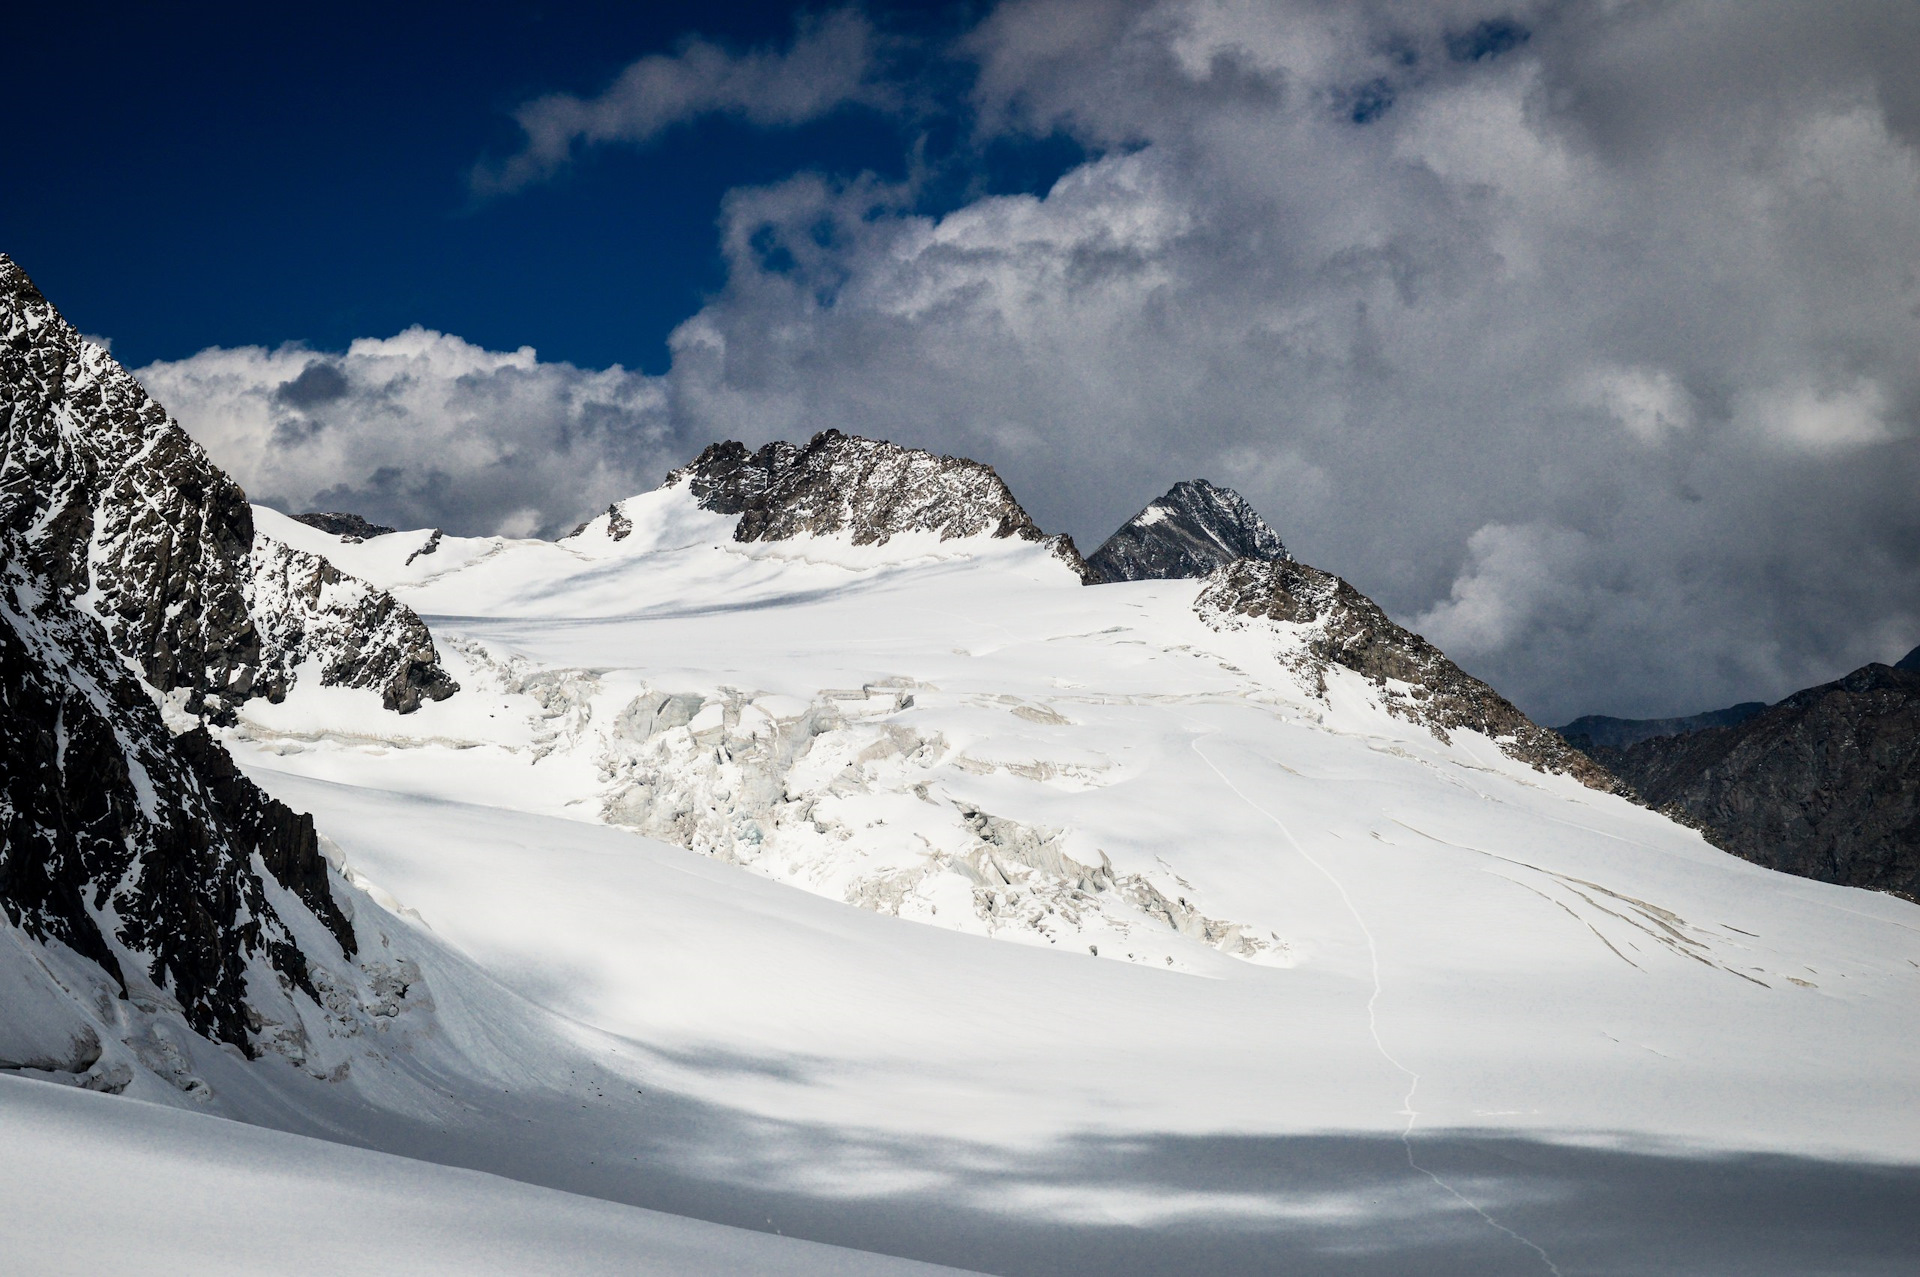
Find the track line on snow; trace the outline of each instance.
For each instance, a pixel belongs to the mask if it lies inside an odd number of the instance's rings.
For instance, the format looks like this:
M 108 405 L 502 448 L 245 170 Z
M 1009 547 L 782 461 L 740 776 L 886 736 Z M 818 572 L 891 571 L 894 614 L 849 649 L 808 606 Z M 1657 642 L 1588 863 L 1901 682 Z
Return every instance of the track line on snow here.
M 1419 1074 L 1399 1061 L 1386 1048 L 1379 1033 L 1376 1006 L 1383 989 L 1375 937 L 1341 881 L 1298 842 L 1282 819 L 1249 796 L 1200 748 L 1200 736 L 1191 741 L 1193 751 L 1237 798 L 1275 824 L 1294 851 L 1333 886 L 1365 939 L 1370 961 L 1372 989 L 1366 1005 L 1369 1033 L 1377 1052 L 1388 1064 L 1410 1080 L 1400 1111 L 1407 1120 L 1400 1137 L 1409 1167 L 1426 1178 L 1497 1231 L 1532 1251 L 1554 1277 L 1562 1277 L 1561 1272 L 1543 1247 L 1493 1218 L 1488 1212 L 1434 1172 L 1421 1165 L 1415 1155 L 1411 1137 L 1419 1114 L 1412 1104 L 1421 1079 Z

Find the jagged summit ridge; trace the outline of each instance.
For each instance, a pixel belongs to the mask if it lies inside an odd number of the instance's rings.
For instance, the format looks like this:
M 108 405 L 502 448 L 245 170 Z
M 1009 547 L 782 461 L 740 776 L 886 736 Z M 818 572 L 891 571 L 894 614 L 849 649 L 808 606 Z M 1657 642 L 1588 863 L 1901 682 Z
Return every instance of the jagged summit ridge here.
M 1120 528 L 1087 559 L 1098 582 L 1202 577 L 1235 559 L 1284 560 L 1290 556 L 1278 534 L 1238 492 L 1198 479 L 1179 482 Z
M 395 533 L 396 528 L 374 524 L 359 514 L 348 512 L 309 512 L 291 516 L 297 522 L 338 537 L 349 543 L 361 542 L 374 537 Z
M 390 598 L 366 608 L 371 587 L 288 591 L 257 579 L 297 577 L 331 587 L 344 580 L 328 563 L 256 536 L 246 495 L 107 352 L 81 338 L 10 258 L 0 254 L 0 420 L 4 420 L 5 452 L 0 461 L 0 525 L 16 534 L 19 551 L 48 585 L 99 616 L 116 651 L 139 666 L 147 682 L 162 693 L 181 692 L 187 712 L 224 720 L 249 697 L 283 698 L 307 657 L 320 658 L 323 683 L 378 689 L 388 707 L 405 712 L 428 699 L 443 699 L 458 687 L 438 664 L 430 634 L 411 611 Z
M 1372 680 L 1388 712 L 1425 726 L 1444 742 L 1450 729 L 1471 729 L 1492 738 L 1504 753 L 1541 771 L 1567 773 L 1594 790 L 1624 792 L 1616 778 L 1549 729 L 1541 728 L 1487 684 L 1467 674 L 1428 641 L 1393 622 L 1377 605 L 1342 578 L 1291 559 L 1264 561 L 1242 559 L 1211 573 L 1193 605 L 1204 623 L 1222 632 L 1263 625 L 1275 635 L 1281 660 L 1324 696 L 1327 667 L 1341 666 Z
M 741 516 L 733 537 L 740 542 L 785 540 L 804 535 L 847 535 L 856 545 L 880 545 L 903 533 L 931 533 L 943 540 L 979 536 L 1044 543 L 1085 581 L 1089 571 L 1069 537 L 1043 534 L 990 465 L 850 435 L 830 428 L 800 446 L 780 440 L 753 451 L 735 440 L 711 445 L 692 462 L 668 475 L 668 486 L 685 483 L 701 507 L 715 513 Z

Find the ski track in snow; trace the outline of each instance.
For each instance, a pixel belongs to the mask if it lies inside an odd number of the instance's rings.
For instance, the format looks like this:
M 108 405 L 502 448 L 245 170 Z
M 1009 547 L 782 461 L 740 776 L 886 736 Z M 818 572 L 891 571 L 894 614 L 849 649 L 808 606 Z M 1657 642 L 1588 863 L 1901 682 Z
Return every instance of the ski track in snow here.
M 1412 1102 L 1421 1080 L 1420 1075 L 1397 1059 L 1384 1045 L 1377 1022 L 1377 1003 L 1383 991 L 1375 937 L 1341 880 L 1299 843 L 1281 818 L 1245 793 L 1200 747 L 1201 736 L 1189 742 L 1194 752 L 1233 794 L 1276 826 L 1293 850 L 1333 886 L 1366 941 L 1371 971 L 1371 990 L 1366 1006 L 1369 1032 L 1375 1049 L 1388 1064 L 1410 1080 L 1400 1110 L 1407 1120 L 1400 1134 L 1408 1165 L 1494 1229 L 1535 1253 L 1553 1277 L 1561 1277 L 1561 1271 L 1543 1247 L 1500 1222 L 1438 1174 L 1418 1163 L 1411 1138 L 1419 1115 Z

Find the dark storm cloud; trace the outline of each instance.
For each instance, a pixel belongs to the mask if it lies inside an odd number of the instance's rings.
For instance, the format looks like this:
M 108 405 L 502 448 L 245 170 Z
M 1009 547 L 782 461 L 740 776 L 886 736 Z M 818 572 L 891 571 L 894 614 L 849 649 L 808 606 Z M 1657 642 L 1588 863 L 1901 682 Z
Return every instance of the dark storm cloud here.
M 650 486 L 647 464 L 724 434 L 756 441 L 834 426 L 994 461 L 1042 522 L 1094 542 L 1174 480 L 1201 474 L 1244 491 L 1307 560 L 1342 573 L 1547 721 L 1590 711 L 1661 715 L 1779 694 L 1920 642 L 1920 170 L 1913 131 L 1920 114 L 1920 11 L 1907 4 L 1169 3 L 1003 3 L 954 51 L 977 68 L 970 120 L 983 138 L 1067 136 L 1092 156 L 1043 196 L 982 197 L 938 218 L 916 211 L 916 185 L 807 176 L 729 196 L 721 219 L 727 286 L 674 334 L 672 371 L 659 380 L 538 365 L 518 369 L 550 406 L 527 414 L 527 399 L 474 407 L 457 360 L 408 372 L 451 388 L 406 399 L 409 437 L 368 394 L 359 451 L 302 453 L 310 492 L 387 463 L 449 475 L 444 519 L 561 527 L 592 507 L 550 466 L 505 475 L 498 458 L 561 445 L 606 482 Z M 268 408 L 213 411 L 213 353 L 172 367 L 182 418 L 226 419 L 230 454 L 268 428 Z M 458 401 L 495 446 L 460 454 L 438 413 Z M 264 399 L 312 356 L 252 371 Z M 580 396 L 627 414 L 616 425 L 581 426 Z
M 275 401 L 299 409 L 306 410 L 332 402 L 344 396 L 348 390 L 347 379 L 333 363 L 318 359 L 304 368 L 298 376 L 281 384 L 274 393 Z

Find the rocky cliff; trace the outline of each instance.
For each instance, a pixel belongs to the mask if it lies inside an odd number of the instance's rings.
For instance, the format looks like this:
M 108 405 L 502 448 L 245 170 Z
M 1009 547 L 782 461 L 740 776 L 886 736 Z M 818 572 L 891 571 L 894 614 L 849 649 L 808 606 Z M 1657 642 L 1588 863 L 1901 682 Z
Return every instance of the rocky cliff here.
M 366 600 L 356 591 L 292 591 L 275 588 L 275 581 L 327 578 L 331 565 L 256 536 L 246 496 L 108 353 L 81 338 L 10 259 L 0 255 L 0 424 L 5 430 L 0 458 L 0 527 L 46 587 L 98 616 L 114 649 L 139 667 L 149 685 L 164 693 L 178 692 L 186 712 L 224 722 L 249 697 L 283 698 L 305 659 L 320 658 L 323 682 L 380 690 L 389 707 L 402 710 L 451 694 L 457 687 L 439 666 L 428 634 L 411 612 L 391 599 L 379 609 L 391 623 L 366 631 L 354 615 L 317 625 L 314 608 L 362 608 Z
M 1290 557 L 1279 535 L 1235 490 L 1217 487 L 1204 480 L 1181 481 L 1120 528 L 1087 559 L 1090 569 L 1099 582 L 1201 577 L 1238 559 L 1284 560 Z
M 1044 535 L 991 467 L 966 459 L 940 455 L 829 430 L 816 435 L 804 446 L 778 441 L 754 451 L 735 441 L 712 445 L 688 465 L 669 474 L 668 484 L 686 483 L 703 509 L 741 517 L 734 538 L 742 542 L 786 540 L 799 535 L 846 535 L 856 544 L 884 544 L 897 534 L 931 533 L 943 540 L 979 536 L 1011 538 L 1043 544 L 1086 581 L 1090 573 L 1069 537 Z
M 269 880 L 325 927 L 342 958 L 355 953 L 355 938 L 333 896 L 311 819 L 267 797 L 237 772 L 223 749 L 201 726 L 175 736 L 150 694 L 114 651 L 99 620 L 66 601 L 32 570 L 11 531 L 0 531 L 7 561 L 0 582 L 0 746 L 7 760 L 0 779 L 0 905 L 8 921 L 41 942 L 56 941 L 108 972 L 123 993 L 153 993 L 172 1001 L 195 1031 L 254 1053 L 260 998 L 281 999 L 274 974 L 316 999 L 307 957 L 273 900 Z
M 318 559 L 256 535 L 244 495 L 103 350 L 79 338 L 12 262 L 0 256 L 0 773 L 0 981 L 10 993 L 0 1025 L 0 1068 L 27 1068 L 101 1090 L 124 1090 L 144 1071 L 199 1099 L 208 1091 L 193 1069 L 187 1029 L 253 1056 L 267 1049 L 321 1077 L 341 1075 L 343 1050 L 322 1040 L 359 1034 L 392 981 L 365 958 L 345 902 L 352 896 L 321 856 L 312 820 L 259 791 L 206 729 L 253 696 L 283 696 L 307 662 L 318 662 L 320 682 L 380 690 L 389 708 L 404 711 L 453 690 L 421 621 L 394 599 Z
M 1193 604 L 1202 620 L 1217 630 L 1241 630 L 1257 625 L 1271 631 L 1281 655 L 1309 685 L 1324 693 L 1327 668 L 1338 665 L 1372 679 L 1388 712 L 1425 726 L 1443 741 L 1451 730 L 1471 729 L 1492 738 L 1503 752 L 1542 771 L 1569 774 L 1592 788 L 1619 793 L 1623 787 L 1606 769 L 1571 747 L 1554 732 L 1536 725 L 1490 686 L 1466 674 L 1428 641 L 1393 622 L 1378 606 L 1343 579 L 1291 559 L 1268 561 L 1242 559 L 1212 572 Z
M 1806 689 L 1736 724 L 1650 738 L 1621 749 L 1593 748 L 1593 755 L 1629 783 L 1646 801 L 1698 826 L 1714 845 L 1770 868 L 1830 882 L 1884 890 L 1920 900 L 1920 670 L 1870 664 L 1834 682 Z

